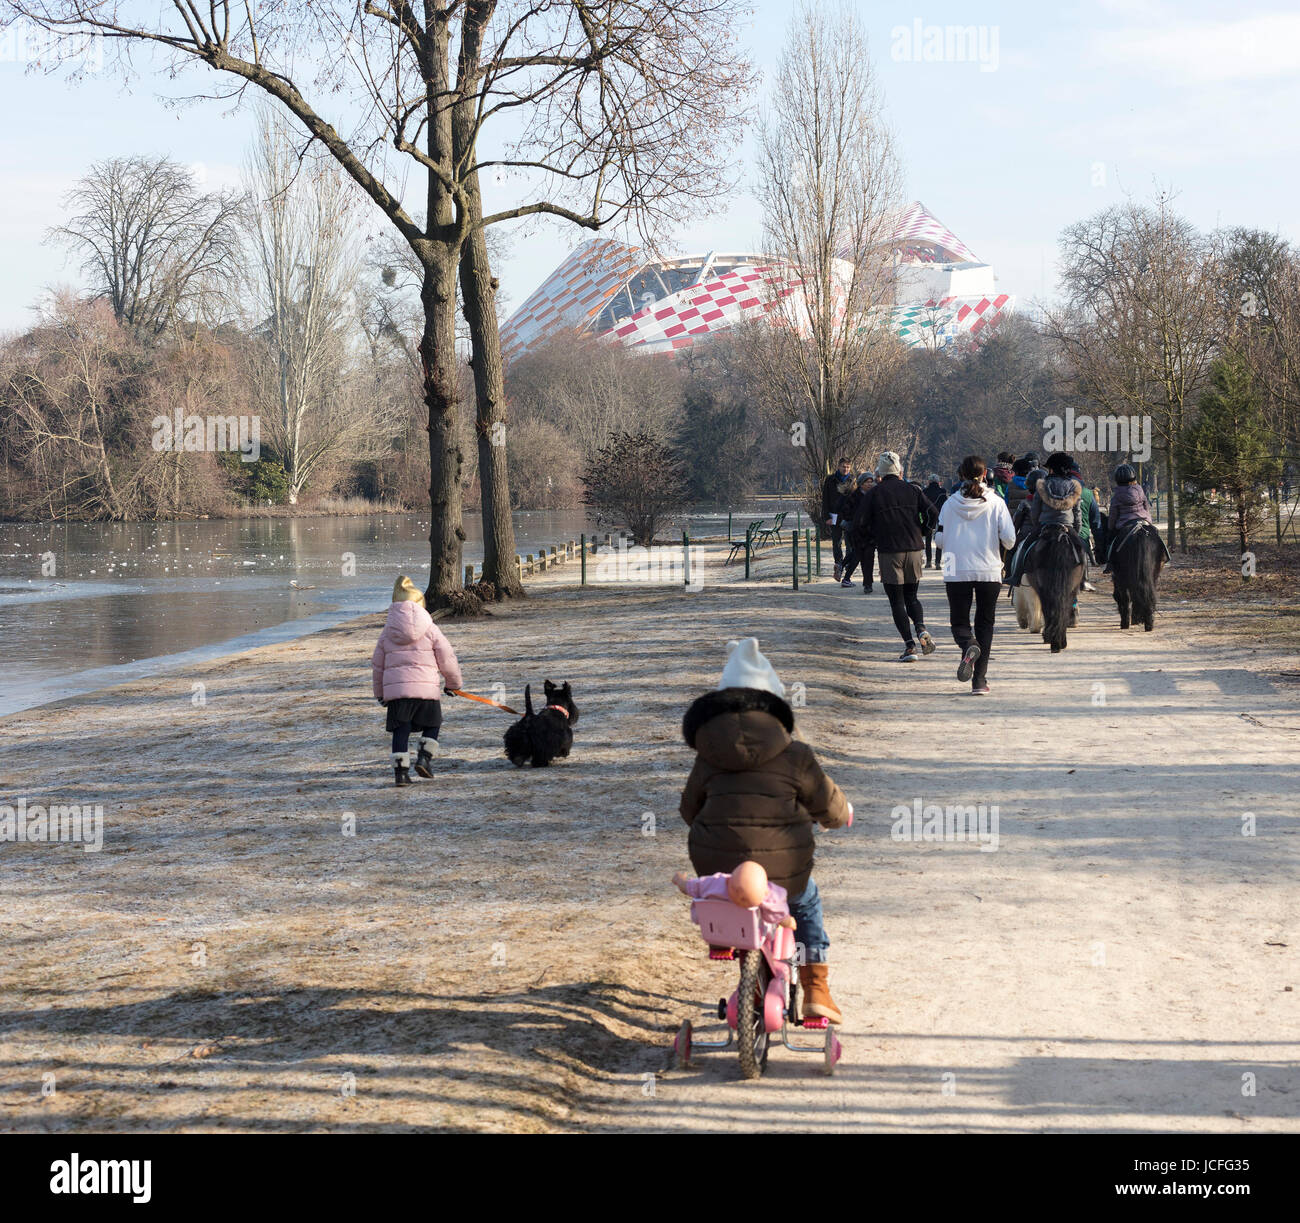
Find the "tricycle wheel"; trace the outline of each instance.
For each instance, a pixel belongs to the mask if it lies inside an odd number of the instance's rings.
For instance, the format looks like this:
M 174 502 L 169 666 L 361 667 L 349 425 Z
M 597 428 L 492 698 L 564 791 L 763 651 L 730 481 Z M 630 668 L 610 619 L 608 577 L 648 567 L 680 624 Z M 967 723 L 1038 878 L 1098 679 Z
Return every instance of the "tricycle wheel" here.
M 826 1035 L 824 1049 L 825 1073 L 829 1076 L 834 1075 L 836 1065 L 842 1055 L 842 1046 L 836 1035 L 833 1025 L 826 1028 Z
M 742 1078 L 750 1080 L 759 1078 L 766 1067 L 769 1050 L 769 1040 L 765 1021 L 764 998 L 770 974 L 764 957 L 760 951 L 750 950 L 743 953 L 738 999 L 737 1034 Z
M 684 1020 L 674 1039 L 675 1064 L 680 1068 L 686 1068 L 689 1064 L 692 1044 L 693 1028 L 692 1023 L 688 1020 Z

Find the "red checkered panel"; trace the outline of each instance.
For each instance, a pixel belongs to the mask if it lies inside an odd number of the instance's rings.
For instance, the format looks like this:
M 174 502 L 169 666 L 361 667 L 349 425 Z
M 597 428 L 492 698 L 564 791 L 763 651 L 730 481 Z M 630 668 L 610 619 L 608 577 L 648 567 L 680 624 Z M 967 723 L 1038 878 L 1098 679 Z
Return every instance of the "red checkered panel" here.
M 744 319 L 772 311 L 803 284 L 794 269 L 786 265 L 743 265 L 726 274 L 688 287 L 648 305 L 605 336 L 609 339 L 653 351 L 669 351 L 690 346 L 699 337 L 727 329 Z
M 574 250 L 557 269 L 511 316 L 501 329 L 502 349 L 511 357 L 521 355 L 565 328 L 580 330 L 599 314 L 609 300 L 646 262 L 641 250 L 609 239 L 596 239 L 584 243 Z
M 918 201 L 908 206 L 899 220 L 895 235 L 895 242 L 918 243 L 927 243 L 937 247 L 944 262 L 980 262 L 965 244 L 943 225 Z M 910 261 L 931 262 L 934 256 L 912 249 L 906 251 L 904 257 Z

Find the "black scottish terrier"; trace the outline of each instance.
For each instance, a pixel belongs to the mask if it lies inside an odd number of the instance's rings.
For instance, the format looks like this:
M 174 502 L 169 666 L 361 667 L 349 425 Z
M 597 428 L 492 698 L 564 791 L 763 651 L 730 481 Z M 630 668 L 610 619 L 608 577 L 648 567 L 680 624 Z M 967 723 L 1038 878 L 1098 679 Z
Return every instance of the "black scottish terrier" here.
M 518 768 L 530 763 L 534 768 L 548 766 L 556 758 L 568 758 L 573 742 L 573 728 L 578 719 L 578 711 L 572 699 L 569 682 L 558 687 L 548 680 L 544 682 L 546 705 L 541 712 L 534 713 L 531 698 L 531 685 L 525 688 L 525 713 L 521 719 L 506 730 L 504 736 L 505 754 Z

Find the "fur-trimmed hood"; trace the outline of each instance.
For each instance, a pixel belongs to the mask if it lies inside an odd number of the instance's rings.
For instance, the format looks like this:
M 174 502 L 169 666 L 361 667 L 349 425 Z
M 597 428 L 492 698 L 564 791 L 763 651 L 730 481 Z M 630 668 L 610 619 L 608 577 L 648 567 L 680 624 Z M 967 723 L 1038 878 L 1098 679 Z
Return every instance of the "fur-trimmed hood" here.
M 1046 507 L 1064 513 L 1071 513 L 1083 494 L 1080 482 L 1071 478 L 1051 475 L 1039 480 L 1036 487 L 1036 494 Z
M 683 717 L 683 733 L 686 743 L 716 767 L 731 770 L 751 769 L 763 764 L 785 750 L 790 744 L 794 726 L 793 713 L 788 703 L 771 692 L 752 688 L 730 687 L 707 693 L 692 703 Z

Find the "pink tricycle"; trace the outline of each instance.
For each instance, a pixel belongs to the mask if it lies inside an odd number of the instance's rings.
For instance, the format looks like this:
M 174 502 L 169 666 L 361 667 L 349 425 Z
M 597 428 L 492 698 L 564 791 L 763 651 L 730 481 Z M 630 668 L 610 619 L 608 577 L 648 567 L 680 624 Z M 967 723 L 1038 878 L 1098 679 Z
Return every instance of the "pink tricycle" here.
M 737 1043 L 742 1077 L 757 1080 L 766 1068 L 771 1040 L 778 1032 L 781 1043 L 794 1052 L 823 1054 L 826 1074 L 833 1074 L 843 1048 L 830 1023 L 824 1018 L 801 1019 L 796 946 L 793 931 L 777 925 L 765 938 L 757 908 L 743 908 L 724 899 L 693 900 L 690 912 L 709 948 L 710 960 L 740 961 L 740 978 L 737 990 L 703 1013 L 728 1023 L 726 1040 L 696 1040 L 691 1020 L 684 1021 L 673 1042 L 678 1065 L 687 1066 L 693 1051 L 726 1049 Z M 825 1034 L 817 1045 L 791 1043 L 790 1026 Z

